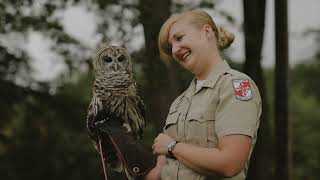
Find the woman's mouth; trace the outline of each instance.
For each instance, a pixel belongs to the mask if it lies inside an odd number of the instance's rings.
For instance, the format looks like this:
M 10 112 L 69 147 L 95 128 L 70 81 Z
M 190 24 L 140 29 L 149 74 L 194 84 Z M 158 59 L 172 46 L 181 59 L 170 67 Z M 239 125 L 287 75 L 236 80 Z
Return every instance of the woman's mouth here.
M 185 62 L 191 53 L 190 51 L 186 52 L 182 57 L 182 61 Z

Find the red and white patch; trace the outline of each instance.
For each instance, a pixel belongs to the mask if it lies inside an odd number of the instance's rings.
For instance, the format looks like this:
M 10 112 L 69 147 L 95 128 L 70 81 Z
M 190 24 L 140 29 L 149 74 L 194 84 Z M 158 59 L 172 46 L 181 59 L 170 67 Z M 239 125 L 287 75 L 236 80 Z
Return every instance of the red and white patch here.
M 237 80 L 232 80 L 236 95 L 237 99 L 246 101 L 252 99 L 253 95 L 252 97 L 252 93 L 251 86 L 249 80 L 245 80 L 235 79 Z

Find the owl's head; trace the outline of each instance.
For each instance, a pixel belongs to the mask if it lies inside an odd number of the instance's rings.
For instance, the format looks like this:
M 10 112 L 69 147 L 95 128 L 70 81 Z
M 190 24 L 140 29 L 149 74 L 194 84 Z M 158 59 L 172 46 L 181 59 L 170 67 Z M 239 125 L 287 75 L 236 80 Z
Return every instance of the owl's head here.
M 116 46 L 107 46 L 109 47 L 102 48 L 98 53 L 94 62 L 94 67 L 96 71 L 103 71 L 108 73 L 117 72 L 131 72 L 132 67 L 131 66 L 130 57 L 127 51 L 124 47 Z

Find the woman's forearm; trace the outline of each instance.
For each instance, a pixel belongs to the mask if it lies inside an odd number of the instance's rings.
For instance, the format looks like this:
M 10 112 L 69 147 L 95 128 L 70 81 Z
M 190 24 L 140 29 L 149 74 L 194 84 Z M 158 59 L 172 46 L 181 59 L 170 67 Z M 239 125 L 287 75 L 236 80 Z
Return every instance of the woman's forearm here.
M 215 148 L 209 148 L 197 147 L 193 145 L 182 143 L 178 143 L 175 148 L 173 152 L 174 156 L 182 163 L 190 168 L 203 174 L 224 174 L 225 158 L 224 158 L 222 153 L 219 149 Z
M 248 158 L 250 153 L 251 145 L 251 138 L 246 136 L 240 135 L 234 135 L 230 136 L 227 136 L 221 139 L 219 144 L 217 148 L 210 148 L 198 147 L 194 145 L 182 143 L 178 143 L 173 151 L 174 156 L 180 161 L 187 166 L 201 173 L 207 174 L 211 174 L 220 175 L 227 177 L 231 177 L 239 173 L 243 169 Z

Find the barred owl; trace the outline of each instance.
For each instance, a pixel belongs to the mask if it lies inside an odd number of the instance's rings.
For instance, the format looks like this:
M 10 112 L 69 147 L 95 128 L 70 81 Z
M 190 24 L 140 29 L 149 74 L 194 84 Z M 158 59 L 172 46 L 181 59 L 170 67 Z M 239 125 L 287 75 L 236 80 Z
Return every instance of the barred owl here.
M 89 107 L 87 119 L 87 125 L 89 132 L 92 131 L 92 125 L 101 123 L 102 124 L 107 121 L 115 121 L 112 123 L 118 123 L 129 132 L 135 135 L 138 139 L 141 138 L 143 130 L 146 124 L 145 119 L 145 107 L 142 100 L 139 96 L 137 90 L 136 83 L 134 79 L 131 60 L 129 55 L 125 48 L 116 46 L 109 46 L 99 51 L 94 61 L 95 79 L 93 90 L 93 96 Z

